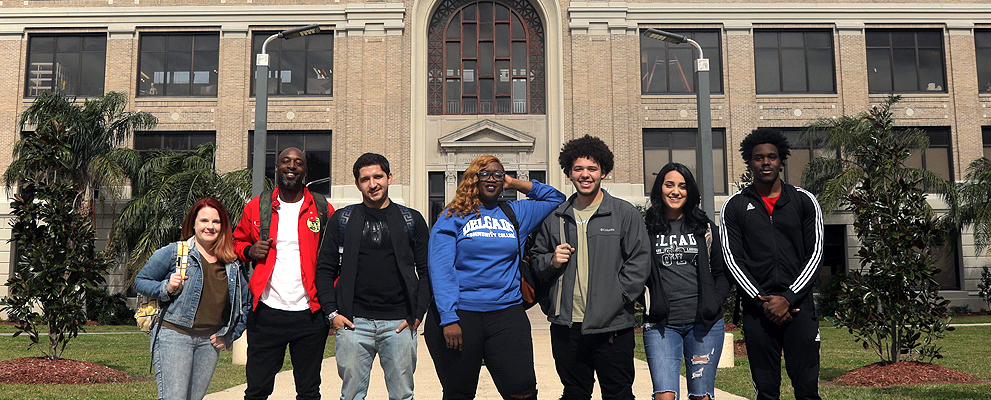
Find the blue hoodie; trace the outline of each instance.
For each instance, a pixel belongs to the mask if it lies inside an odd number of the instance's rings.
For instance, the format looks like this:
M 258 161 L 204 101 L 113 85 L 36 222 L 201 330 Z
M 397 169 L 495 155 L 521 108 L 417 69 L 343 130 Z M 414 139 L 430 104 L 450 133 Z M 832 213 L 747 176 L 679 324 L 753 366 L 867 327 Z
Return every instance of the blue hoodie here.
M 459 321 L 457 310 L 484 312 L 500 310 L 521 302 L 518 242 L 513 224 L 497 204 L 490 207 L 480 206 L 478 214 L 446 216 L 446 208 L 431 230 L 429 242 L 428 267 L 436 305 L 442 326 Z M 565 199 L 565 195 L 551 186 L 533 180 L 533 187 L 527 196 L 532 200 L 512 201 L 508 203 L 515 213 L 520 227 L 520 234 L 525 236 L 539 227 L 542 221 Z

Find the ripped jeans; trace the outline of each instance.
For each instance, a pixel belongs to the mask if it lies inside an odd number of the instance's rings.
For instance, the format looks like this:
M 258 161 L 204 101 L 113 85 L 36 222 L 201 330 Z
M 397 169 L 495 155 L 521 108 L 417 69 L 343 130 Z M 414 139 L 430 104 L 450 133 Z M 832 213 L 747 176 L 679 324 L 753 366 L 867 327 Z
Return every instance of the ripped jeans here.
M 720 319 L 708 331 L 702 323 L 683 325 L 663 325 L 644 323 L 643 341 L 653 386 L 653 393 L 672 392 L 676 393 L 676 399 L 680 399 L 678 378 L 683 359 L 686 365 L 686 376 L 689 396 L 703 397 L 708 394 L 713 399 L 715 379 L 725 333 L 724 321 Z

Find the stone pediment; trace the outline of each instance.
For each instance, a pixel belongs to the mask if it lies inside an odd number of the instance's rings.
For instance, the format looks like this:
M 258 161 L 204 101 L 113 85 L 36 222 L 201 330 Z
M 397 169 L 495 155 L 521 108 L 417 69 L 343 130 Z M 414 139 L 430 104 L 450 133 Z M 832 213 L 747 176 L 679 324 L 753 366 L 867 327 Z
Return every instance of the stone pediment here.
M 462 152 L 476 150 L 491 152 L 497 149 L 504 151 L 521 152 L 532 151 L 535 142 L 535 138 L 521 131 L 514 129 L 491 120 L 486 119 L 462 128 L 440 138 L 439 142 L 441 149 L 447 152 Z

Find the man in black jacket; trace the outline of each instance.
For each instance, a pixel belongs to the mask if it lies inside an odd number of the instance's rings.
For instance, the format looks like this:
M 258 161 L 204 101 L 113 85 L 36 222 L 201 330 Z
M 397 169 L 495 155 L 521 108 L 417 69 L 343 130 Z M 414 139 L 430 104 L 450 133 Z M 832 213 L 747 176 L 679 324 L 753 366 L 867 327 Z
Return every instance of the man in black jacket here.
M 757 399 L 778 399 L 780 395 L 780 358 L 783 349 L 788 374 L 795 390 L 796 399 L 819 399 L 818 386 L 820 342 L 817 318 L 811 294 L 821 265 L 823 249 L 823 224 L 821 211 L 815 196 L 800 188 L 782 182 L 779 175 L 790 152 L 788 140 L 779 131 L 768 129 L 756 129 L 742 141 L 740 151 L 754 177 L 751 185 L 730 197 L 723 205 L 720 215 L 721 240 L 727 269 L 736 281 L 743 300 L 743 326 L 751 372 Z
M 421 213 L 392 202 L 387 194 L 392 178 L 388 160 L 382 155 L 366 152 L 353 165 L 354 182 L 362 195 L 363 202 L 343 208 L 332 215 L 320 251 L 316 269 L 316 284 L 321 305 L 328 313 L 328 322 L 336 333 L 335 355 L 342 384 L 342 399 L 365 399 L 372 363 L 377 353 L 383 367 L 389 399 L 413 399 L 413 373 L 416 361 L 417 329 L 430 302 L 431 292 L 427 267 L 427 252 L 428 228 Z

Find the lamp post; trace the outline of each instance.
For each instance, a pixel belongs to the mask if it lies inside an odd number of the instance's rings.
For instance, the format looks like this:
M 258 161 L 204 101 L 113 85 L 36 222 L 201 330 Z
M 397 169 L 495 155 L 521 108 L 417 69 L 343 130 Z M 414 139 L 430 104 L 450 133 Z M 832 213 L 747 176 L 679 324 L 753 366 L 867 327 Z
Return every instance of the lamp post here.
M 255 124 L 253 145 L 252 170 L 252 196 L 258 196 L 264 189 L 264 176 L 267 140 L 267 112 L 268 90 L 269 56 L 266 52 L 267 45 L 273 40 L 279 38 L 287 40 L 320 32 L 320 27 L 315 24 L 286 30 L 270 36 L 264 41 L 260 52 L 256 57 L 256 91 L 255 114 Z
M 691 43 L 698 51 L 699 55 L 695 61 L 694 76 L 694 84 L 697 100 L 697 116 L 698 126 L 696 168 L 697 178 L 701 192 L 701 205 L 708 217 L 715 219 L 714 185 L 712 141 L 710 93 L 709 68 L 709 61 L 704 56 L 701 46 L 695 41 L 684 36 L 651 28 L 644 33 L 647 37 L 675 44 Z

